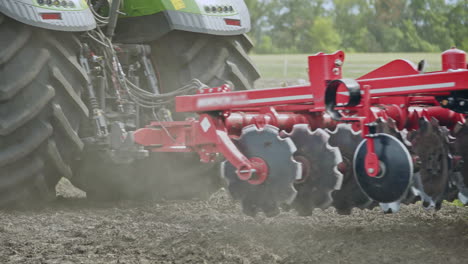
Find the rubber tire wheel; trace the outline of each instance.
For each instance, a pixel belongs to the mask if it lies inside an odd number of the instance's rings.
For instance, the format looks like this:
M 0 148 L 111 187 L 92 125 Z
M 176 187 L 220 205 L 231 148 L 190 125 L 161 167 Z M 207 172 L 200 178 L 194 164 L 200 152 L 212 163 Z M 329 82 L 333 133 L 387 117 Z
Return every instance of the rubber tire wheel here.
M 81 92 L 86 82 L 86 77 L 79 64 L 75 55 L 81 45 L 72 33 L 56 32 L 32 27 L 13 20 L 0 13 L 0 163 L 0 207 L 30 206 L 55 198 L 55 186 L 62 176 L 72 178 L 71 163 L 83 148 L 83 144 L 76 132 L 79 128 L 80 121 L 88 115 L 88 109 L 81 100 Z
M 148 199 L 205 199 L 224 185 L 220 176 L 219 164 L 202 164 L 197 153 L 150 153 L 150 157 L 130 164 L 117 164 L 112 161 L 105 152 L 85 152 L 84 159 L 85 166 L 80 167 L 80 176 L 73 183 L 87 192 L 87 197 L 95 200 Z M 252 44 L 246 35 L 230 36 L 216 36 L 187 32 L 175 31 L 151 44 L 152 48 L 152 59 L 162 92 L 169 92 L 179 88 L 188 83 L 195 78 L 212 87 L 218 86 L 229 82 L 234 85 L 236 89 L 252 89 L 254 82 L 260 75 L 247 54 L 252 49 Z M 177 115 L 176 119 L 185 119 L 184 115 Z
M 231 82 L 234 86 L 234 90 L 246 90 L 253 89 L 254 83 L 260 76 L 258 71 L 248 55 L 253 45 L 250 40 L 246 35 L 231 36 L 217 36 L 188 32 L 174 31 L 155 42 L 152 46 L 152 56 L 159 79 L 162 92 L 169 92 L 181 87 L 190 82 L 193 78 L 197 78 L 203 83 L 211 87 L 219 86 Z

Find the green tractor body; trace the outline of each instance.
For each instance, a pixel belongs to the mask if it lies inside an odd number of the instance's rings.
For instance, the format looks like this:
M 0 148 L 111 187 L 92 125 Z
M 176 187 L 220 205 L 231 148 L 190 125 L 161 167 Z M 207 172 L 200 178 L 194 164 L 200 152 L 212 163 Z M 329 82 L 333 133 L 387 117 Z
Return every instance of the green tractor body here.
M 124 43 L 137 43 L 153 41 L 161 37 L 171 31 L 176 30 L 216 35 L 231 36 L 247 33 L 250 29 L 250 19 L 247 7 L 243 1 L 229 0 L 162 0 L 158 1 L 144 0 L 133 0 L 129 1 L 124 1 L 122 9 L 123 14 L 120 18 L 116 30 L 116 41 Z
M 198 14 L 202 14 L 201 10 L 198 4 L 195 0 L 162 0 L 158 1 L 144 0 L 133 0 L 129 1 L 124 1 L 122 10 L 126 15 L 123 17 L 136 17 L 150 15 L 162 12 L 168 10 L 190 13 Z

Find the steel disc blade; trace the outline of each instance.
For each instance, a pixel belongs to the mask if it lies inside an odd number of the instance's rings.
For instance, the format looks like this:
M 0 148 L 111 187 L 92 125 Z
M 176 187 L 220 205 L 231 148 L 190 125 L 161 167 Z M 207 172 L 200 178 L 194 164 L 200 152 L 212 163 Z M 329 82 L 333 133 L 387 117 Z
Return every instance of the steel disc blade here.
M 414 174 L 413 181 L 413 185 L 411 188 L 411 192 L 421 200 L 423 205 L 426 209 L 435 208 L 436 203 L 435 203 L 433 199 L 424 192 L 424 188 L 422 184 L 421 176 L 420 172 L 418 172 Z
M 376 121 L 377 125 L 377 133 L 382 133 L 390 135 L 396 138 L 402 142 L 404 142 L 404 139 L 397 127 L 396 122 L 391 118 L 386 119 L 386 120 L 382 118 L 378 118 Z
M 258 157 L 264 160 L 268 167 L 268 178 L 262 184 L 256 185 L 251 184 L 238 178 L 235 167 L 227 161 L 223 162 L 221 170 L 224 178 L 227 179 L 228 189 L 233 199 L 241 201 L 244 212 L 249 215 L 254 216 L 257 212 L 262 211 L 268 216 L 272 216 L 280 212 L 278 208 L 280 203 L 291 203 L 296 195 L 296 191 L 293 185 L 295 180 L 299 177 L 301 170 L 300 164 L 293 160 L 293 153 L 297 150 L 290 139 L 281 139 L 278 134 L 278 129 L 272 126 L 267 126 L 262 129 L 259 129 L 252 125 L 243 129 L 241 137 L 235 141 L 236 145 L 243 154 L 248 158 Z
M 458 193 L 458 197 L 457 197 L 464 205 L 468 205 L 468 189 L 465 189 L 467 190 L 461 191 Z
M 354 158 L 354 171 L 356 179 L 363 192 L 367 194 L 370 198 L 381 203 L 389 203 L 398 201 L 405 195 L 409 188 L 412 181 L 413 173 L 413 166 L 411 157 L 407 149 L 399 140 L 392 136 L 385 134 L 378 134 L 374 139 L 375 148 L 375 152 L 381 163 L 381 173 L 376 177 L 371 177 L 367 175 L 365 168 L 365 159 L 367 152 L 367 140 L 364 140 L 357 148 Z
M 329 143 L 331 146 L 338 147 L 342 156 L 343 163 L 342 165 L 344 169 L 343 174 L 343 180 L 341 189 L 332 193 L 333 201 L 333 205 L 339 214 L 350 214 L 352 209 L 356 207 L 361 209 L 374 207 L 375 204 L 368 196 L 364 194 L 358 185 L 354 177 L 353 166 L 352 162 L 356 148 L 361 142 L 363 140 L 359 132 L 354 132 L 350 124 L 339 124 L 334 131 L 327 131 L 330 135 Z
M 412 152 L 411 143 L 407 139 L 407 130 L 399 131 L 395 121 L 391 118 L 384 119 L 379 117 L 376 121 L 377 125 L 377 133 L 382 133 L 387 134 L 393 136 L 397 139 L 402 142 L 411 154 Z M 409 204 L 414 203 L 421 200 L 420 196 L 415 195 L 414 192 L 408 191 L 406 195 L 398 202 L 392 203 L 393 207 L 391 206 L 387 208 L 385 204 L 380 204 L 380 206 L 385 213 L 394 213 L 400 211 L 394 206 L 398 203 L 399 205 L 400 203 Z M 417 166 L 413 163 L 414 169 Z M 413 178 L 414 180 L 414 175 Z
M 412 150 L 419 160 L 419 168 L 420 182 L 415 182 L 415 187 L 424 203 L 430 203 L 439 204 L 444 198 L 448 185 L 450 173 L 450 157 L 448 133 L 444 129 L 440 127 L 438 121 L 433 118 L 429 121 L 425 118 L 419 119 L 419 129 L 410 133 L 408 138 L 412 146 Z
M 379 203 L 379 205 L 382 211 L 386 214 L 396 213 L 400 210 L 401 204 L 398 200 L 397 202 L 385 203 Z
M 458 155 L 460 155 L 465 162 L 462 163 L 461 170 L 465 184 L 468 186 L 468 127 L 466 123 L 464 124 L 458 124 L 456 128 L 455 129 L 455 150 Z
M 468 204 L 468 127 L 466 123 L 462 124 L 460 123 L 456 125 L 454 131 L 455 141 L 454 143 L 455 153 L 460 156 L 463 162 L 461 164 L 459 173 L 462 174 L 456 179 L 456 183 L 458 191 L 457 198 L 465 204 Z
M 339 189 L 342 183 L 342 175 L 338 170 L 337 166 L 342 162 L 341 154 L 336 147 L 331 147 L 328 143 L 329 136 L 322 128 L 311 132 L 307 124 L 298 124 L 293 127 L 291 133 L 283 133 L 282 136 L 291 138 L 296 146 L 297 150 L 294 156 L 297 161 L 302 163 L 302 179 L 295 184 L 298 194 L 292 205 L 301 215 L 311 215 L 314 208 L 326 208 L 330 206 L 332 202 L 332 192 Z

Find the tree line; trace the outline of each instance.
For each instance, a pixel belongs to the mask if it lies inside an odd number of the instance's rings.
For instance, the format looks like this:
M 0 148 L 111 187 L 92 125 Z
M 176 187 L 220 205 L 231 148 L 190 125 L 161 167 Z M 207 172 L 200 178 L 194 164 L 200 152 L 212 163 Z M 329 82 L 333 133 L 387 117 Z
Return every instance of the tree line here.
M 454 46 L 468 51 L 468 0 L 245 0 L 251 13 L 252 29 L 249 34 L 256 46 L 254 52 L 259 53 L 309 53 L 321 51 L 328 52 L 340 49 L 350 52 L 438 52 Z

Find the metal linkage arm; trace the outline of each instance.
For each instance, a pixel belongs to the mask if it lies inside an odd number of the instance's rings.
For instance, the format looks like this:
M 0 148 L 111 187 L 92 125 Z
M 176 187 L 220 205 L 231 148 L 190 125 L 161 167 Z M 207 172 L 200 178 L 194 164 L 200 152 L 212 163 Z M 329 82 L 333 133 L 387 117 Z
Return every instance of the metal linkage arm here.
M 148 127 L 140 129 L 134 132 L 134 140 L 136 144 L 143 146 L 153 152 L 197 152 L 200 156 L 201 162 L 215 162 L 217 154 L 221 154 L 237 169 L 237 173 L 240 180 L 251 180 L 253 172 L 260 173 L 255 167 L 249 159 L 244 156 L 234 144 L 228 134 L 221 119 L 207 114 L 201 114 L 199 120 L 194 120 L 167 122 L 153 122 Z

